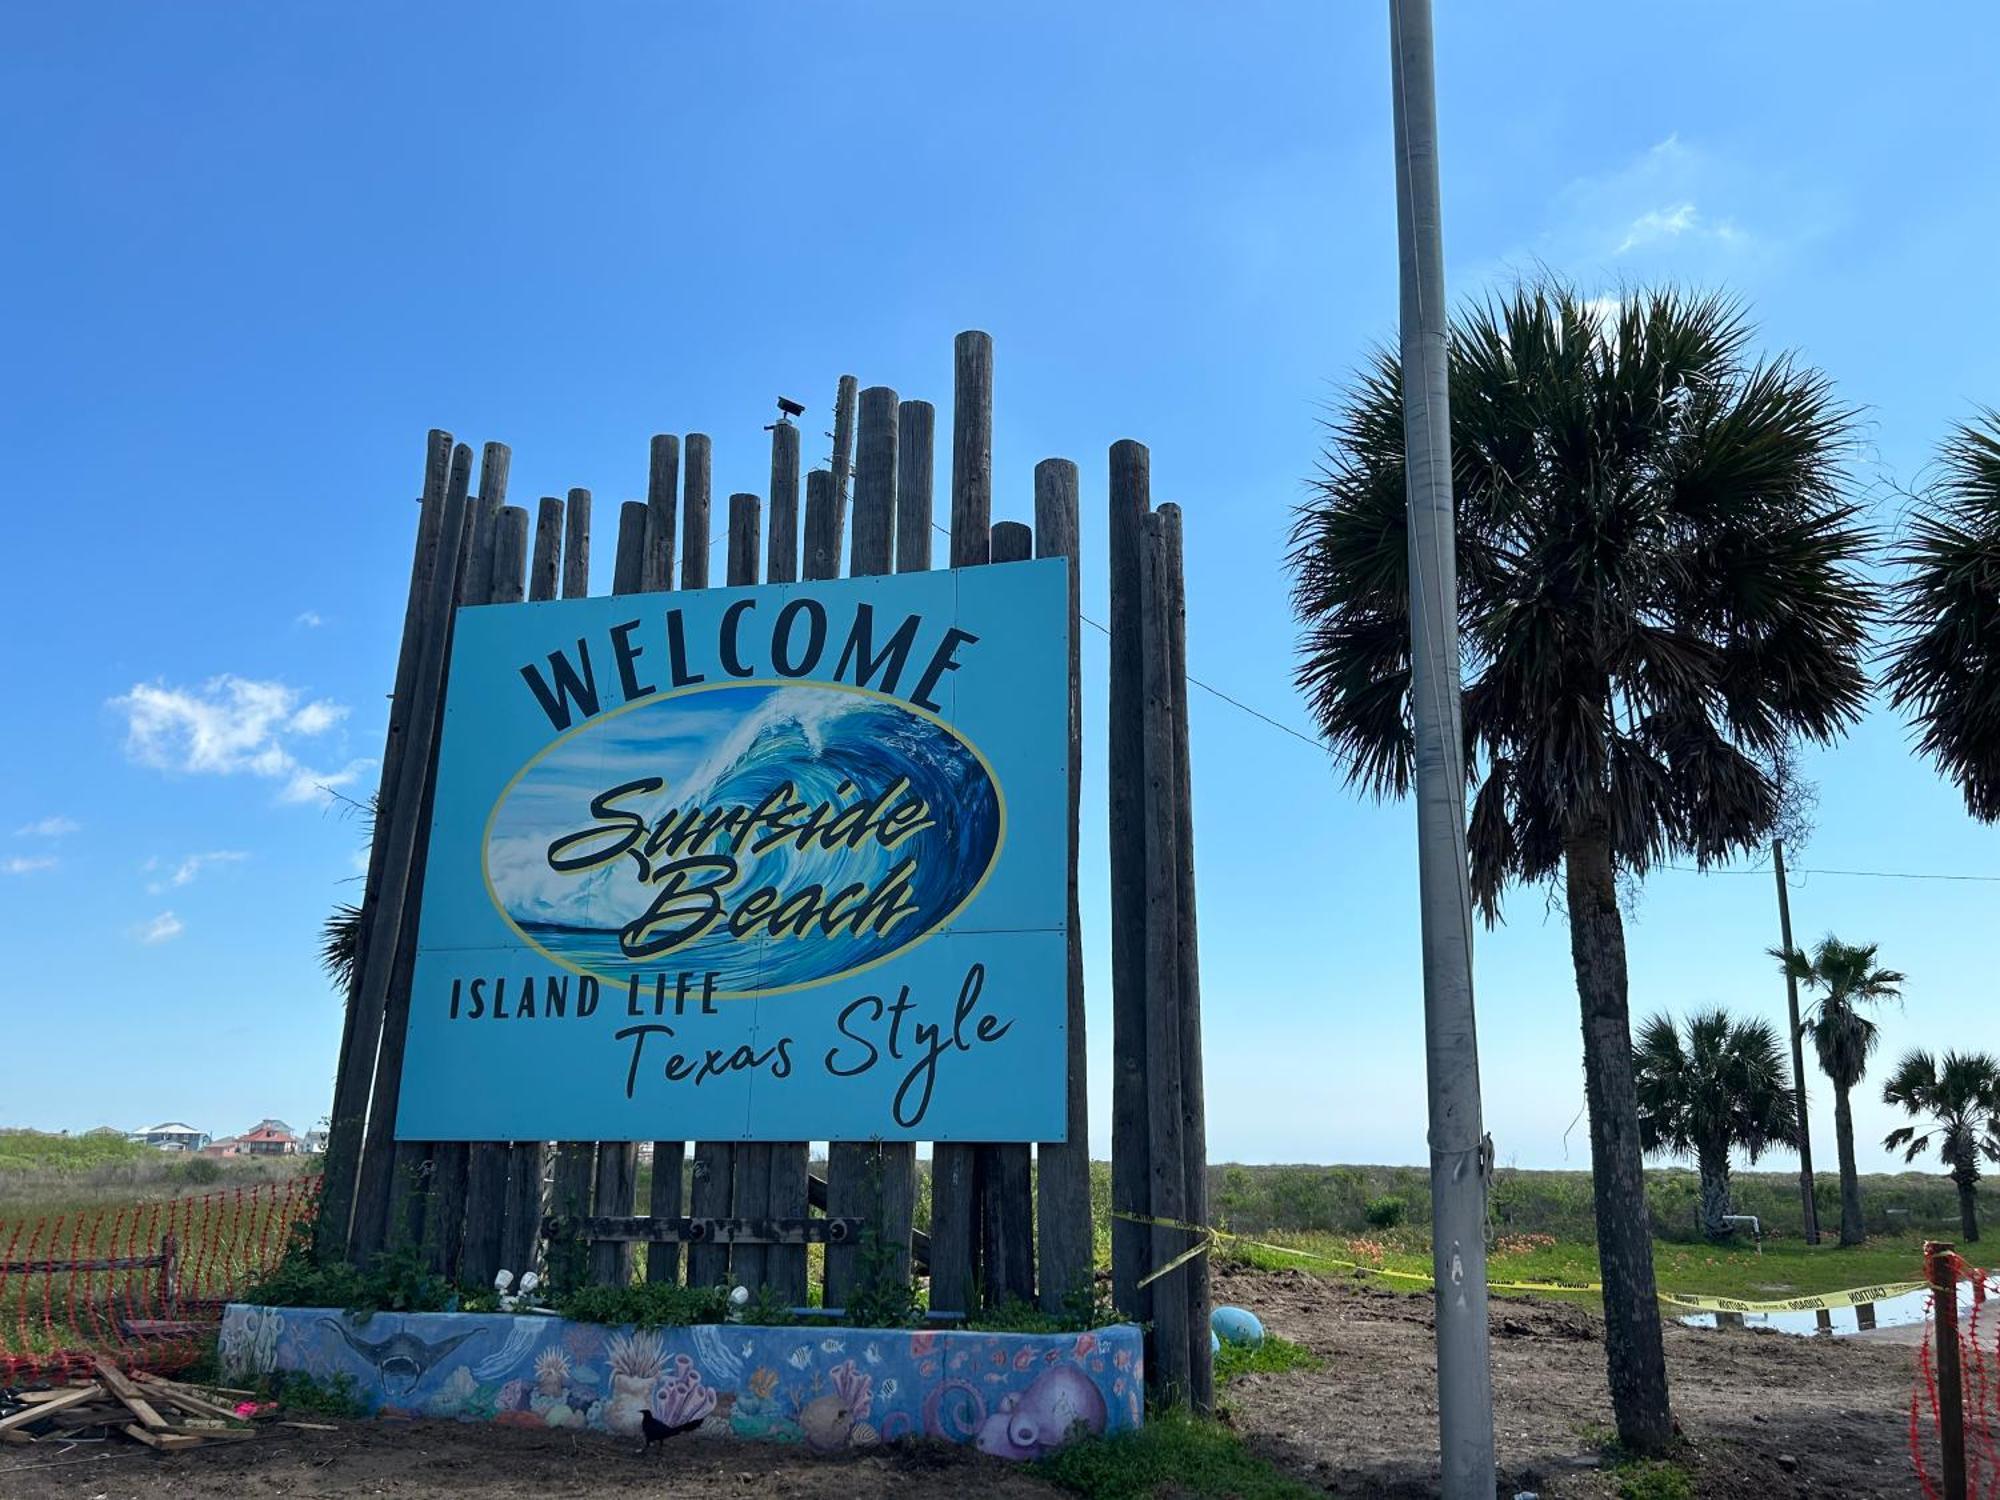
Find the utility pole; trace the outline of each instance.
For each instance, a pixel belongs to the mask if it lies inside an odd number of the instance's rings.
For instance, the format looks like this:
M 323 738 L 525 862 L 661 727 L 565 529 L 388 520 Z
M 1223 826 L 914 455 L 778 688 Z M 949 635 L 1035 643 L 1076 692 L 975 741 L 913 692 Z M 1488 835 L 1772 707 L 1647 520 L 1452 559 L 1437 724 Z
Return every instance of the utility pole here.
M 1467 862 L 1447 346 L 1430 0 L 1390 0 L 1400 275 L 1400 340 L 1408 503 L 1414 737 L 1431 1170 L 1442 1495 L 1448 1500 L 1490 1500 L 1496 1490 L 1485 1239 L 1490 1148 L 1483 1131 L 1472 974 L 1472 924 Z
M 1798 1148 L 1804 1234 L 1808 1245 L 1819 1244 L 1819 1229 L 1814 1191 L 1814 1176 L 1810 1143 L 1803 1052 L 1803 1034 L 1796 976 L 1793 972 L 1790 957 L 1793 947 L 1784 859 L 1783 840 L 1773 840 L 1773 858 L 1786 980 L 1795 1107 L 1799 1133 Z

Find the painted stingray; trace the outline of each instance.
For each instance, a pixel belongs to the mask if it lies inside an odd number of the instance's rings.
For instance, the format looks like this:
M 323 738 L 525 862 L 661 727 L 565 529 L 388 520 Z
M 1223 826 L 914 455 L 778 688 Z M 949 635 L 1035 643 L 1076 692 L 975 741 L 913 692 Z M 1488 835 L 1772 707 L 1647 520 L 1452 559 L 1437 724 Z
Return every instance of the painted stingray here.
M 409 1394 L 432 1367 L 461 1345 L 484 1331 L 478 1327 L 431 1344 L 406 1331 L 399 1331 L 378 1342 L 370 1342 L 361 1338 L 342 1321 L 331 1317 L 320 1317 L 317 1322 L 335 1330 L 357 1355 L 375 1368 L 385 1391 L 389 1391 L 392 1374 L 405 1380 L 397 1394 Z

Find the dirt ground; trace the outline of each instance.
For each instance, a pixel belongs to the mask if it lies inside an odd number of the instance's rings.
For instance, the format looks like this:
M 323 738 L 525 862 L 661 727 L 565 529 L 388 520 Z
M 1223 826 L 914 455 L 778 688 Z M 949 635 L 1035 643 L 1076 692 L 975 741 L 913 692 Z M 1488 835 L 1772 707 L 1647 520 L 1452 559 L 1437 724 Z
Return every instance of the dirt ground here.
M 219 1500 L 223 1497 L 449 1497 L 453 1500 L 615 1494 L 636 1499 L 737 1494 L 842 1500 L 881 1495 L 903 1500 L 1046 1497 L 1057 1492 L 1016 1469 L 941 1446 L 821 1460 L 770 1445 L 697 1440 L 640 1457 L 631 1443 L 606 1437 L 439 1423 L 342 1423 L 332 1432 L 269 1427 L 255 1440 L 166 1457 L 121 1440 L 56 1452 L 0 1447 L 0 1500 Z M 1701 1495 L 1722 1500 L 1904 1496 L 1914 1491 L 1905 1437 L 1914 1348 L 1669 1326 L 1666 1339 L 1676 1408 Z M 1228 1391 L 1229 1419 L 1254 1447 L 1286 1471 L 1329 1496 L 1410 1497 L 1434 1494 L 1435 1401 L 1429 1300 L 1298 1273 L 1219 1273 L 1216 1299 L 1254 1308 L 1272 1329 L 1326 1359 L 1322 1372 L 1243 1376 Z M 1599 1319 L 1573 1304 L 1495 1301 L 1493 1348 L 1503 1500 L 1528 1490 L 1547 1500 L 1616 1495 L 1597 1449 L 1610 1428 Z

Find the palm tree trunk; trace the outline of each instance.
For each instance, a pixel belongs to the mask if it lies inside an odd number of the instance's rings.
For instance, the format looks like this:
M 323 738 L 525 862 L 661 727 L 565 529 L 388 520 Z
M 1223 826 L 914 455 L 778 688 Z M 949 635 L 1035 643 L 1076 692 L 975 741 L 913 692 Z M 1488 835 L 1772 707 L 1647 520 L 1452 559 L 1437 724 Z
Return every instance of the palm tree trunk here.
M 1979 1240 L 1975 1187 L 1976 1177 L 1971 1173 L 1954 1173 L 1958 1194 L 1961 1219 L 1961 1237 L 1964 1242 L 1975 1243 Z
M 1629 1024 L 1626 952 L 1607 834 L 1597 829 L 1570 839 L 1566 849 L 1566 890 L 1573 960 L 1581 1005 L 1586 1091 L 1591 1135 L 1594 1202 L 1605 1316 L 1608 1380 L 1619 1441 L 1628 1452 L 1649 1456 L 1664 1452 L 1671 1441 L 1671 1420 L 1643 1170 Z
M 1849 1087 L 1835 1081 L 1835 1122 L 1841 1196 L 1841 1218 L 1840 1243 L 1844 1246 L 1860 1245 L 1866 1237 L 1856 1163 Z
M 1699 1151 L 1697 1164 L 1700 1182 L 1700 1210 L 1702 1231 L 1709 1239 L 1720 1239 L 1729 1231 L 1725 1220 L 1732 1209 L 1728 1153 L 1725 1147 L 1718 1151 L 1706 1147 Z

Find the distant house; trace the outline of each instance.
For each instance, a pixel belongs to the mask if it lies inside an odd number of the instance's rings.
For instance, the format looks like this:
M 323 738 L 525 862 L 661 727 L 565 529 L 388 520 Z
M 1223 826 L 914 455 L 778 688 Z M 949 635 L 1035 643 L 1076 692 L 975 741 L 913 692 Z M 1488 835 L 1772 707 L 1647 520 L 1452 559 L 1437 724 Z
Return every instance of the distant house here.
M 279 1121 L 265 1120 L 239 1138 L 240 1149 L 244 1154 L 266 1156 L 293 1154 L 299 1150 L 299 1140 Z
M 85 1138 L 113 1138 L 126 1139 L 128 1133 L 118 1128 L 107 1125 L 102 1125 L 84 1132 Z
M 132 1138 L 161 1150 L 174 1151 L 197 1151 L 210 1144 L 211 1136 L 183 1122 L 165 1122 L 135 1133 Z
M 245 1154 L 241 1138 L 232 1136 L 217 1139 L 201 1149 L 199 1154 L 205 1157 L 237 1157 Z
M 324 1154 L 326 1149 L 327 1135 L 326 1131 L 314 1129 L 305 1133 L 300 1139 L 298 1148 L 301 1154 L 317 1155 Z

